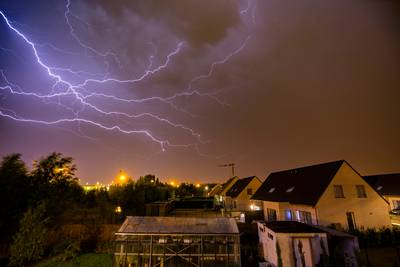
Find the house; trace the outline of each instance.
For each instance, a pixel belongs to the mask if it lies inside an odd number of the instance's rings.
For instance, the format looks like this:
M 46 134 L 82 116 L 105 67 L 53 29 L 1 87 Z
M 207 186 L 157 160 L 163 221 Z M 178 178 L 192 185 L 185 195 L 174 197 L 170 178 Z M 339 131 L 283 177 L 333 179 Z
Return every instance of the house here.
M 400 208 L 400 172 L 395 174 L 391 174 L 373 175 L 363 177 L 366 182 L 371 186 L 379 193 L 389 202 L 391 210 L 398 209 Z
M 209 196 L 211 197 L 212 195 L 214 198 L 216 203 L 222 207 L 224 206 L 224 197 L 226 194 L 226 193 L 233 185 L 238 179 L 237 175 L 233 177 L 229 178 L 226 182 L 222 184 L 218 184 L 212 188 L 208 195 Z
M 240 235 L 235 220 L 231 218 L 195 218 L 187 217 L 183 218 L 171 217 L 150 217 L 128 216 L 116 234 L 114 258 L 114 262 L 113 266 L 149 266 L 225 266 L 240 267 Z
M 226 193 L 223 198 L 225 205 L 225 209 L 229 211 L 244 211 L 257 210 L 261 210 L 262 201 L 252 200 L 251 198 L 256 191 L 261 185 L 262 183 L 258 177 L 254 176 L 250 176 L 250 177 L 238 179 L 230 188 Z
M 390 217 L 392 225 L 400 226 L 400 173 L 391 174 L 373 175 L 363 177 L 365 181 L 369 184 L 380 194 L 389 202 L 391 213 Z
M 389 206 L 388 202 L 372 187 L 344 160 L 332 162 L 271 173 L 251 199 L 263 201 L 264 216 L 266 221 L 283 220 L 296 220 L 304 223 L 327 226 L 334 226 L 339 229 L 371 228 L 390 227 Z
M 263 266 L 294 266 L 298 267 L 313 266 L 327 266 L 328 260 L 336 266 L 357 266 L 357 261 L 355 253 L 359 248 L 357 238 L 351 235 L 321 226 L 314 226 L 294 221 L 268 221 L 270 222 L 259 221 L 257 224 L 260 249 L 262 256 L 266 262 Z

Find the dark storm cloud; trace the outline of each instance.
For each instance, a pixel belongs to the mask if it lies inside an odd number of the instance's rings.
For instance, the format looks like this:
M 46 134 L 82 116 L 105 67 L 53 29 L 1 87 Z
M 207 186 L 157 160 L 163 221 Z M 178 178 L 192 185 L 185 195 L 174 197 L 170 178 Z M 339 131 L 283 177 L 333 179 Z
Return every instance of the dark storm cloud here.
M 190 112 L 195 116 L 172 109 L 170 105 L 157 102 L 133 105 L 103 100 L 95 102 L 109 110 L 116 108 L 128 112 L 153 112 L 193 128 L 207 141 L 199 146 L 200 155 L 196 149 L 169 148 L 166 153 L 157 153 L 159 146 L 139 136 L 123 135 L 90 127 L 70 125 L 63 127 L 72 130 L 77 129 L 93 139 L 85 139 L 57 129 L 1 120 L 0 153 L 20 152 L 33 159 L 55 150 L 63 152 L 76 158 L 82 178 L 86 180 L 107 179 L 122 168 L 136 176 L 149 172 L 165 177 L 175 177 L 179 179 L 222 181 L 229 171 L 215 166 L 221 163 L 236 162 L 239 175 L 258 175 L 264 178 L 270 171 L 338 159 L 347 159 L 361 173 L 400 171 L 400 126 L 398 122 L 400 91 L 400 22 L 399 4 L 395 1 L 251 1 L 249 10 L 240 15 L 239 10 L 246 7 L 248 1 L 187 1 L 183 0 L 163 1 L 133 1 L 85 0 L 84 4 L 78 1 L 71 1 L 71 10 L 80 20 L 71 18 L 74 29 L 84 42 L 101 51 L 117 52 L 122 66 L 110 65 L 111 75 L 126 78 L 138 77 L 148 65 L 149 56 L 154 54 L 154 66 L 163 63 L 166 56 L 181 40 L 188 43 L 166 69 L 140 83 L 132 84 L 92 84 L 87 90 L 131 97 L 167 96 L 184 90 L 193 77 L 208 73 L 211 63 L 220 61 L 250 38 L 243 50 L 224 63 L 216 66 L 210 76 L 195 82 L 192 87 L 204 93 L 215 93 L 227 106 L 207 97 L 183 97 L 173 102 L 176 106 Z M 9 12 L 15 21 L 30 25 L 23 29 L 39 42 L 44 37 L 53 43 L 57 40 L 67 48 L 81 53 L 68 31 L 63 16 L 65 2 L 61 1 L 52 17 L 45 17 L 39 12 L 45 1 L 31 15 L 28 8 L 20 7 L 19 12 Z M 44 91 L 52 86 L 36 78 L 44 73 L 31 61 L 32 55 L 9 31 L 2 31 L 8 33 L 0 40 L 5 46 L 14 41 L 16 52 L 26 54 L 25 65 L 20 60 L 17 64 L 12 55 L 7 54 L 7 64 L 3 64 L 10 72 L 10 77 L 22 84 L 32 84 L 30 72 L 35 73 L 34 86 Z M 151 129 L 159 136 L 169 138 L 176 142 L 187 142 L 187 136 L 166 125 L 148 119 L 132 120 L 116 117 L 107 119 L 125 126 Z M 101 70 L 103 58 L 98 58 L 90 65 L 83 53 L 78 57 L 59 55 L 53 51 L 51 63 L 90 69 L 93 65 Z M 29 114 L 30 101 L 20 102 L 25 114 Z M 38 108 L 33 114 L 48 112 L 45 106 L 42 110 Z M 52 54 L 44 48 L 40 50 L 47 55 Z M 2 101 L 8 104 L 14 99 L 8 98 Z M 50 29 L 39 25 L 54 25 Z M 13 0 L 11 6 L 18 6 Z M 59 29 L 55 34 L 53 27 Z
M 216 43 L 224 38 L 228 29 L 240 23 L 240 18 L 236 1 L 226 0 L 209 0 L 205 1 L 191 0 L 182 1 L 178 0 L 165 1 L 159 0 L 143 0 L 135 1 L 127 0 L 113 1 L 105 0 L 101 1 L 95 0 L 85 0 L 90 7 L 99 7 L 103 9 L 105 13 L 115 20 L 120 21 L 125 19 L 134 14 L 139 16 L 148 21 L 157 21 L 161 24 L 167 24 L 170 30 L 195 45 L 199 45 L 207 43 Z

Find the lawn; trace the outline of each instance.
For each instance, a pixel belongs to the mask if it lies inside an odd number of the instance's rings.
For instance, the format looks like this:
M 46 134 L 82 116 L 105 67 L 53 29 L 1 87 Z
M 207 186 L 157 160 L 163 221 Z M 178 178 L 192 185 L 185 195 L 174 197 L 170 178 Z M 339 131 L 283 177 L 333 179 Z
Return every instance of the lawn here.
M 113 256 L 109 254 L 89 253 L 88 254 L 84 254 L 70 260 L 63 262 L 58 261 L 55 259 L 50 259 L 43 261 L 36 265 L 34 266 L 37 267 L 74 267 L 78 266 L 93 267 L 111 267 L 112 265 Z

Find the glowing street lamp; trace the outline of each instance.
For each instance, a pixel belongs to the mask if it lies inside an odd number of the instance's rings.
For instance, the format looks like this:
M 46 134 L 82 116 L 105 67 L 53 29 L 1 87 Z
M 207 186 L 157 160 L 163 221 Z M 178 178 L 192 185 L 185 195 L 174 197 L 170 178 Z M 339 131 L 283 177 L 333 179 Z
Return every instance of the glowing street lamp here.
M 196 184 L 196 188 L 200 188 L 201 185 L 200 184 Z
M 126 176 L 124 174 L 120 174 L 119 176 L 119 180 L 122 182 L 124 182 L 126 180 Z

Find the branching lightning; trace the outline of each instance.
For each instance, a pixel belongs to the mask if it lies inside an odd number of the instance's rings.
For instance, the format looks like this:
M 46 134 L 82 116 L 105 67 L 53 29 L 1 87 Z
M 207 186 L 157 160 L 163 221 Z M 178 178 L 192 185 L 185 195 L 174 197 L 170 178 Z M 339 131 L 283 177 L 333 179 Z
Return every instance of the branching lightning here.
M 202 80 L 211 78 L 217 66 L 224 64 L 244 49 L 250 39 L 250 35 L 246 36 L 241 44 L 233 51 L 229 53 L 221 59 L 211 62 L 207 72 L 191 78 L 184 89 L 169 96 L 153 96 L 142 98 L 126 98 L 116 95 L 111 92 L 105 93 L 88 90 L 88 85 L 112 85 L 127 84 L 134 85 L 148 79 L 167 68 L 175 58 L 184 50 L 186 43 L 182 41 L 177 43 L 175 47 L 165 56 L 165 60 L 157 66 L 154 66 L 154 55 L 148 56 L 148 64 L 142 74 L 137 77 L 126 79 L 121 79 L 111 76 L 109 67 L 112 60 L 121 67 L 121 63 L 116 53 L 111 51 L 102 52 L 82 41 L 73 27 L 73 22 L 85 23 L 87 27 L 91 26 L 71 12 L 71 1 L 67 0 L 64 15 L 66 24 L 73 39 L 89 56 L 102 58 L 105 66 L 105 73 L 100 73 L 78 70 L 62 66 L 51 66 L 42 58 L 40 50 L 47 47 L 55 51 L 70 54 L 76 54 L 75 52 L 65 51 L 49 43 L 37 44 L 15 26 L 10 21 L 3 11 L 0 11 L 1 18 L 12 33 L 24 42 L 33 55 L 36 63 L 53 82 L 49 93 L 39 93 L 23 89 L 9 80 L 5 71 L 0 70 L 3 85 L 0 85 L 0 93 L 22 97 L 34 98 L 45 103 L 53 103 L 69 111 L 69 115 L 53 120 L 36 119 L 23 117 L 17 114 L 14 110 L 0 106 L 0 116 L 9 119 L 20 122 L 47 125 L 55 125 L 80 123 L 108 131 L 113 131 L 125 134 L 143 135 L 152 141 L 160 145 L 162 151 L 169 147 L 191 147 L 201 155 L 198 145 L 206 142 L 201 140 L 200 135 L 197 131 L 181 123 L 177 123 L 165 117 L 151 112 L 129 113 L 119 110 L 107 110 L 95 104 L 95 100 L 99 99 L 134 105 L 154 101 L 167 104 L 177 111 L 188 112 L 175 105 L 174 101 L 181 97 L 207 97 L 223 105 L 226 104 L 217 98 L 218 90 L 213 93 L 204 93 L 194 87 L 195 83 Z M 85 110 L 89 110 L 99 115 L 112 118 L 116 117 L 132 120 L 146 118 L 173 128 L 186 132 L 195 139 L 192 143 L 176 144 L 166 139 L 159 137 L 148 129 L 130 129 L 117 123 L 105 123 L 99 120 L 91 119 L 81 114 Z M 246 15 L 251 8 L 251 0 L 249 0 L 246 9 L 239 11 L 241 16 Z M 80 82 L 67 79 L 64 74 L 69 74 L 81 78 Z M 74 105 L 62 103 L 65 98 L 72 99 Z M 149 42 L 156 52 L 157 48 L 153 43 Z

